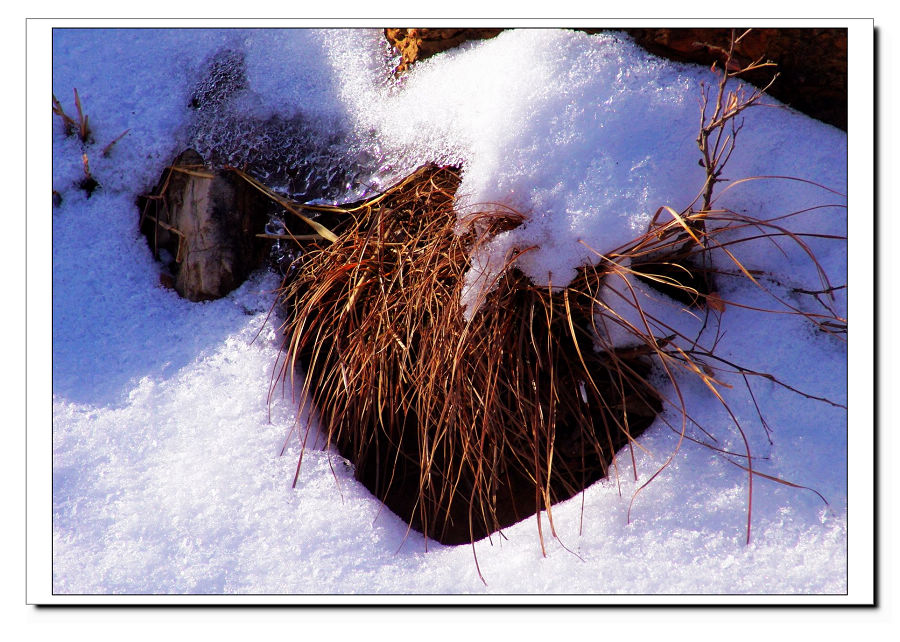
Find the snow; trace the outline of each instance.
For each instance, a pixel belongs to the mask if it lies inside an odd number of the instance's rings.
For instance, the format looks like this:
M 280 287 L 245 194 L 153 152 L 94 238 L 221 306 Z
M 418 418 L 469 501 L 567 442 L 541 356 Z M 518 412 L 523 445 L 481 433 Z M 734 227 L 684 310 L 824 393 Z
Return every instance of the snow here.
M 682 376 L 678 384 L 695 422 L 714 431 L 720 447 L 745 453 L 744 436 L 760 471 L 817 491 L 754 479 L 751 542 L 747 545 L 748 475 L 709 449 L 680 439 L 681 419 L 671 409 L 639 439 L 640 447 L 617 458 L 617 475 L 552 509 L 559 540 L 547 537 L 547 557 L 542 556 L 534 517 L 472 546 L 450 547 L 425 542 L 353 480 L 351 468 L 335 452 L 307 451 L 296 489 L 291 486 L 300 446 L 294 441 L 278 455 L 296 416 L 289 389 L 267 401 L 280 343 L 276 323 L 267 318 L 278 278 L 262 271 L 224 299 L 195 305 L 159 286 L 158 268 L 137 229 L 136 197 L 150 188 L 167 162 L 190 141 L 226 145 L 236 130 L 215 133 L 187 107 L 198 73 L 210 56 L 225 48 L 244 52 L 248 84 L 226 109 L 255 118 L 297 115 L 354 149 L 321 154 L 337 162 L 363 151 L 381 165 L 369 182 L 380 185 L 427 161 L 463 162 L 466 203 L 502 203 L 527 213 L 529 223 L 496 239 L 481 259 L 489 274 L 512 247 L 541 246 L 517 264 L 537 282 L 563 285 L 590 256 L 584 245 L 607 252 L 632 238 L 662 204 L 680 210 L 694 199 L 704 178 L 695 147 L 700 80 L 711 81 L 710 70 L 655 59 L 615 32 L 593 36 L 566 31 L 518 30 L 433 57 L 398 84 L 384 80 L 391 63 L 374 30 L 64 30 L 53 33 L 53 92 L 71 115 L 76 87 L 95 133 L 87 152 L 101 187 L 88 199 L 75 184 L 81 177 L 81 146 L 53 121 L 53 186 L 63 198 L 53 214 L 53 591 L 60 594 L 748 594 L 842 594 L 848 591 L 847 411 L 756 378 L 729 377 L 721 389 L 744 434 L 700 381 Z M 819 185 L 781 179 L 750 180 L 724 192 L 719 204 L 766 219 L 825 204 L 782 222 L 791 229 L 845 236 L 847 163 L 847 134 L 776 105 L 750 110 L 727 172 L 734 179 L 765 174 L 805 178 Z M 817 332 L 804 319 L 727 306 L 716 354 L 778 378 L 806 394 L 847 405 L 847 344 Z M 755 242 L 738 247 L 742 264 L 776 277 L 768 286 L 795 305 L 807 305 L 790 288 L 818 286 L 818 273 L 801 246 Z M 846 244 L 812 238 L 808 241 L 834 284 L 846 284 Z M 637 287 L 650 310 L 686 331 L 699 331 L 700 323 L 674 303 Z M 735 278 L 722 297 L 769 309 L 777 302 L 753 285 Z M 107 159 L 98 151 L 127 128 Z M 846 294 L 836 302 L 846 316 Z M 772 431 L 761 425 L 757 403 Z

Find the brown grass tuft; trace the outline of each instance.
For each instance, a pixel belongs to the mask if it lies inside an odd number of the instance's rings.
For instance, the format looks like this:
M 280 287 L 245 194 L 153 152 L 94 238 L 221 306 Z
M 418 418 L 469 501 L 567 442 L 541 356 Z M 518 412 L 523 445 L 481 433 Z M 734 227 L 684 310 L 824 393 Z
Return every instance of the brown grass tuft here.
M 296 370 L 304 371 L 298 407 L 315 409 L 328 444 L 354 463 L 357 478 L 413 528 L 445 544 L 472 542 L 536 513 L 542 547 L 544 538 L 541 516 L 545 510 L 553 536 L 552 504 L 571 497 L 608 473 L 615 453 L 635 440 L 666 405 L 674 409 L 681 425 L 668 425 L 684 439 L 700 441 L 748 472 L 748 539 L 754 477 L 795 485 L 755 471 L 751 453 L 722 452 L 713 436 L 691 419 L 678 386 L 684 375 L 700 379 L 731 415 L 738 432 L 743 430 L 720 394 L 722 372 L 780 382 L 773 375 L 741 368 L 716 356 L 713 350 L 682 334 L 643 307 L 644 296 L 632 286 L 634 276 L 668 295 L 681 295 L 712 326 L 729 306 L 740 306 L 708 286 L 724 275 L 748 279 L 765 290 L 760 277 L 745 268 L 729 247 L 735 243 L 727 233 L 749 228 L 773 242 L 792 241 L 805 248 L 803 239 L 778 225 L 725 211 L 682 212 L 661 207 L 647 232 L 627 245 L 597 257 L 597 263 L 580 269 L 577 278 L 565 288 L 537 287 L 514 267 L 515 255 L 475 315 L 467 322 L 460 304 L 461 289 L 473 250 L 499 232 L 519 225 L 524 217 L 507 209 L 472 213 L 459 225 L 453 204 L 460 177 L 454 168 L 425 166 L 380 196 L 350 207 L 294 206 L 288 209 L 305 225 L 316 215 L 315 234 L 287 233 L 303 247 L 281 289 L 286 352 L 277 380 L 293 380 Z M 829 312 L 808 313 L 771 294 L 784 312 L 803 315 L 825 332 L 838 333 L 841 320 Z M 652 366 L 672 383 L 672 394 L 666 398 L 648 380 Z M 709 255 L 711 247 L 732 259 L 733 270 L 711 269 Z M 632 348 L 616 348 L 608 338 L 611 326 L 632 336 Z M 823 293 L 834 290 L 823 273 Z M 613 275 L 618 290 L 603 289 Z M 676 453 L 640 488 L 654 480 Z M 710 439 L 696 438 L 697 429 Z
M 645 378 L 650 369 L 645 350 L 597 352 L 594 347 L 594 314 L 604 274 L 595 268 L 584 269 L 575 283 L 564 289 L 537 288 L 515 269 L 507 270 L 469 323 L 460 306 L 460 291 L 473 247 L 500 231 L 518 225 L 522 219 L 513 212 L 475 214 L 467 219 L 465 233 L 459 235 L 452 200 L 460 178 L 452 168 L 424 167 L 377 201 L 346 212 L 346 228 L 335 241 L 308 248 L 283 286 L 282 300 L 287 310 L 287 356 L 280 375 L 291 378 L 298 365 L 306 371 L 300 403 L 315 406 L 328 441 L 355 464 L 357 477 L 388 507 L 429 537 L 448 544 L 473 541 L 540 511 L 571 496 L 606 474 L 614 453 L 647 427 L 660 408 L 659 397 Z
M 727 377 L 743 381 L 756 406 L 750 379 L 758 376 L 810 399 L 838 405 L 787 386 L 770 373 L 751 370 L 715 355 L 719 318 L 741 302 L 725 299 L 718 286 L 719 279 L 743 278 L 770 294 L 774 306 L 765 312 L 802 315 L 824 333 L 844 335 L 847 323 L 835 311 L 833 286 L 805 241 L 808 235 L 791 232 L 783 223 L 797 212 L 766 221 L 714 207 L 713 192 L 743 124 L 734 119 L 763 95 L 727 89 L 728 80 L 743 71 L 725 67 L 714 103 L 703 88 L 699 147 L 708 178 L 691 207 L 681 212 L 661 206 L 646 232 L 620 248 L 597 255 L 565 288 L 537 287 L 513 266 L 517 257 L 534 248 L 518 248 L 473 316 L 463 315 L 460 293 L 475 250 L 500 232 L 522 224 L 524 215 L 495 205 L 458 220 L 454 204 L 460 174 L 450 167 L 424 166 L 384 194 L 348 207 L 300 206 L 272 196 L 307 229 L 278 236 L 296 240 L 302 250 L 281 287 L 286 355 L 274 382 L 290 380 L 302 368 L 299 409 L 314 408 L 327 442 L 354 463 L 356 475 L 386 506 L 428 537 L 449 544 L 472 542 L 535 513 L 542 548 L 544 510 L 554 537 L 552 506 L 608 474 L 616 452 L 634 442 L 666 406 L 674 410 L 660 419 L 680 437 L 668 459 L 639 487 L 631 501 L 669 465 L 684 440 L 702 443 L 748 474 L 747 537 L 749 542 L 754 478 L 806 488 L 755 470 L 748 438 L 720 392 Z M 820 311 L 811 312 L 775 293 L 774 277 L 747 270 L 734 250 L 737 244 L 761 239 L 779 246 L 789 242 L 801 248 L 820 272 L 821 289 L 794 292 L 816 298 Z M 723 451 L 712 433 L 692 419 L 680 391 L 685 376 L 700 380 L 726 411 L 743 440 L 744 452 Z M 686 336 L 645 307 L 646 295 L 636 280 L 680 302 L 704 321 L 698 336 Z M 665 395 L 649 381 L 651 368 L 669 382 Z M 625 332 L 630 339 L 628 349 L 608 337 Z M 714 330 L 707 346 L 699 338 L 705 329 Z M 310 428 L 300 437 L 305 450 Z M 757 404 L 761 425 L 770 430 Z

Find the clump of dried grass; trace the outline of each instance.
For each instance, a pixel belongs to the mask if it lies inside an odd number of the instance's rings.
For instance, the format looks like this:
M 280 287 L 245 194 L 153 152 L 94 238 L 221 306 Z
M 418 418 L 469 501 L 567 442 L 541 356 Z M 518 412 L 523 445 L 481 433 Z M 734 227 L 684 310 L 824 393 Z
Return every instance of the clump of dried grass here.
M 477 212 L 458 223 L 453 202 L 460 177 L 454 168 L 426 166 L 386 193 L 352 207 L 313 207 L 334 231 L 326 236 L 289 234 L 304 246 L 279 295 L 285 310 L 286 355 L 279 378 L 292 380 L 297 369 L 305 371 L 298 406 L 315 408 L 327 442 L 354 463 L 357 478 L 410 526 L 445 544 L 471 542 L 536 513 L 543 547 L 541 513 L 545 510 L 554 536 L 552 506 L 608 474 L 615 453 L 635 440 L 667 404 L 682 421 L 669 427 L 690 440 L 688 425 L 705 430 L 691 419 L 678 385 L 684 375 L 700 378 L 731 414 L 720 392 L 720 372 L 778 379 L 731 363 L 643 308 L 644 296 L 630 285 L 636 277 L 667 293 L 681 293 L 713 325 L 728 306 L 739 306 L 706 286 L 727 274 L 762 284 L 732 253 L 729 233 L 749 226 L 774 242 L 784 238 L 803 245 L 803 239 L 776 224 L 721 210 L 679 213 L 661 207 L 647 232 L 627 245 L 597 257 L 597 264 L 583 267 L 565 288 L 538 287 L 510 264 L 470 320 L 462 313 L 460 293 L 473 250 L 497 233 L 522 223 L 522 216 L 508 209 Z M 827 332 L 839 332 L 834 314 L 805 312 L 778 299 L 791 313 L 802 314 Z M 748 472 L 750 494 L 756 472 L 748 445 L 745 453 L 722 452 Z M 710 247 L 733 258 L 734 270 L 707 268 Z M 668 378 L 673 392 L 666 398 L 648 379 L 652 364 Z M 608 340 L 610 325 L 633 337 L 632 347 L 621 349 Z M 603 288 L 613 275 L 621 286 L 614 292 Z M 823 292 L 833 290 L 823 273 Z M 713 436 L 703 443 L 718 450 Z
M 302 246 L 302 256 L 293 263 L 279 296 L 285 310 L 286 357 L 278 375 L 286 381 L 301 367 L 305 371 L 298 406 L 316 408 L 327 441 L 355 464 L 356 476 L 387 506 L 416 529 L 443 543 L 471 542 L 535 513 L 543 548 L 541 513 L 545 511 L 554 536 L 552 507 L 608 473 L 618 449 L 636 446 L 635 439 L 666 405 L 679 423 L 662 420 L 681 436 L 675 451 L 635 494 L 655 479 L 673 458 L 683 439 L 697 441 L 717 451 L 748 474 L 747 537 L 749 542 L 754 478 L 797 486 L 757 471 L 747 438 L 744 452 L 722 451 L 711 433 L 692 419 L 679 387 L 685 375 L 701 380 L 729 414 L 741 436 L 744 430 L 720 393 L 722 373 L 741 376 L 754 403 L 750 378 L 761 377 L 804 396 L 833 404 L 789 387 L 770 373 L 751 370 L 722 358 L 695 336 L 686 336 L 645 308 L 634 278 L 684 303 L 704 318 L 703 329 L 715 324 L 728 307 L 743 304 L 725 299 L 716 289 L 719 278 L 741 278 L 770 293 L 778 313 L 800 314 L 826 333 L 843 334 L 847 327 L 832 305 L 835 290 L 802 235 L 790 231 L 783 223 L 792 213 L 770 222 L 716 207 L 713 192 L 743 124 L 734 119 L 763 95 L 727 89 L 728 80 L 741 72 L 727 57 L 712 109 L 705 88 L 701 100 L 701 131 L 697 141 L 708 177 L 694 204 L 682 212 L 661 206 L 646 232 L 620 248 L 602 253 L 564 288 L 537 287 L 515 268 L 516 253 L 474 315 L 467 320 L 459 299 L 472 252 L 499 232 L 521 224 L 522 214 L 494 206 L 458 220 L 453 204 L 460 177 L 454 168 L 426 166 L 378 197 L 348 207 L 285 207 L 307 224 L 315 212 L 314 235 L 286 233 Z M 735 244 L 761 240 L 799 245 L 819 270 L 823 287 L 813 293 L 822 311 L 810 312 L 774 293 L 759 274 L 745 268 L 734 251 Z M 651 366 L 670 382 L 668 397 L 648 381 Z M 621 348 L 608 339 L 610 327 L 628 334 L 634 347 Z M 713 251 L 732 263 L 729 267 L 713 267 Z M 614 278 L 619 288 L 604 288 Z
M 82 150 L 81 160 L 84 177 L 78 183 L 78 187 L 84 191 L 89 198 L 100 184 L 91 172 L 87 153 L 88 147 L 94 144 L 94 135 L 87 115 L 84 111 L 77 89 L 73 89 L 75 106 L 77 114 L 76 118 L 69 116 L 56 96 L 52 95 L 52 113 L 60 118 L 66 138 L 75 135 L 80 142 Z M 102 149 L 101 157 L 108 157 L 115 146 L 131 129 L 126 129 Z M 58 193 L 54 189 L 54 200 Z
M 299 405 L 313 404 L 329 443 L 355 464 L 357 477 L 391 509 L 429 537 L 448 544 L 473 541 L 537 512 L 547 509 L 552 529 L 552 504 L 573 495 L 606 474 L 614 453 L 649 425 L 659 408 L 658 396 L 646 379 L 650 365 L 641 351 L 595 351 L 593 319 L 603 275 L 598 270 L 584 270 L 577 283 L 561 290 L 537 287 L 515 269 L 507 270 L 472 319 L 467 322 L 460 305 L 460 292 L 473 248 L 499 231 L 520 224 L 522 217 L 511 211 L 474 214 L 465 221 L 466 231 L 460 235 L 452 202 L 460 178 L 453 168 L 424 167 L 378 199 L 341 212 L 346 227 L 334 242 L 323 242 L 307 249 L 284 285 L 281 299 L 287 310 L 287 356 L 280 375 L 290 378 L 299 364 L 306 371 Z

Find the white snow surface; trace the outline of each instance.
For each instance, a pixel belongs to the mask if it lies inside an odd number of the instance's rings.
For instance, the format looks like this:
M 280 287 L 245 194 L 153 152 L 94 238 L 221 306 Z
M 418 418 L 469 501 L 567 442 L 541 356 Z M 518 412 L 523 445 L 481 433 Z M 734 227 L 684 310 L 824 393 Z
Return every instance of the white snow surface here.
M 839 594 L 847 592 L 847 411 L 756 378 L 723 375 L 720 390 L 744 432 L 758 470 L 802 487 L 788 486 L 757 477 L 753 483 L 750 541 L 747 545 L 748 474 L 709 448 L 678 439 L 682 420 L 671 408 L 616 462 L 617 474 L 554 508 L 555 540 L 542 516 L 547 552 L 543 557 L 534 516 L 470 547 L 427 543 L 354 481 L 351 468 L 335 451 L 307 451 L 296 487 L 292 485 L 300 444 L 278 455 L 296 417 L 289 387 L 269 398 L 273 368 L 281 353 L 277 319 L 267 318 L 279 277 L 262 270 L 221 301 L 191 304 L 159 285 L 159 269 L 137 227 L 136 197 L 150 189 L 165 166 L 191 140 L 190 94 L 205 60 L 223 48 L 244 52 L 248 85 L 232 100 L 252 117 L 303 115 L 329 132 L 350 131 L 383 166 L 373 183 L 386 182 L 427 161 L 462 164 L 465 208 L 492 203 L 519 209 L 527 224 L 496 238 L 479 259 L 489 276 L 514 248 L 540 246 L 516 264 L 537 283 L 563 285 L 597 252 L 609 252 L 642 232 L 660 205 L 682 210 L 696 197 L 704 178 L 696 145 L 700 83 L 715 81 L 709 70 L 650 57 L 622 34 L 522 29 L 435 56 L 395 82 L 379 30 L 54 30 L 53 92 L 74 115 L 73 88 L 77 88 L 96 140 L 85 148 L 53 121 L 53 183 L 63 200 L 53 213 L 53 589 L 59 594 L 480 594 Z M 721 193 L 720 205 L 764 219 L 816 207 L 781 222 L 790 229 L 825 235 L 846 235 L 846 156 L 846 134 L 764 98 L 768 106 L 749 109 L 726 177 L 792 176 L 815 184 L 773 177 L 740 183 Z M 847 344 L 817 331 L 804 318 L 756 312 L 779 304 L 744 278 L 722 283 L 722 297 L 748 306 L 725 308 L 715 353 L 750 369 L 769 373 L 808 395 L 847 404 Z M 746 268 L 766 272 L 766 285 L 794 306 L 815 309 L 791 288 L 821 289 L 816 267 L 797 244 L 757 241 L 731 246 Z M 741 431 L 701 381 L 684 377 L 678 382 L 692 419 L 714 434 L 719 448 L 745 453 Z M 673 301 L 631 282 L 646 308 L 682 331 L 698 333 L 702 323 Z M 804 237 L 834 285 L 846 284 L 846 245 L 840 240 Z M 89 199 L 78 187 L 83 150 L 101 186 Z M 609 300 L 632 290 L 610 279 Z M 99 151 L 127 128 L 106 159 Z M 846 291 L 839 291 L 837 307 L 846 316 Z M 756 406 L 772 431 L 767 437 Z

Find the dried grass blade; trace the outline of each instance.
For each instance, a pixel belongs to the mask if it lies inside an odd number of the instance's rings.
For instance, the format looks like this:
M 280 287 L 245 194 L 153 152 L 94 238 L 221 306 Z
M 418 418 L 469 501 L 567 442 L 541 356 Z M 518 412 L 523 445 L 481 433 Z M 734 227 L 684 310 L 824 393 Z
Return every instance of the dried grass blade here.
M 264 185 L 254 179 L 244 172 L 236 168 L 228 168 L 249 183 L 258 190 L 299 218 L 312 228 L 324 239 L 333 242 L 338 241 L 338 236 L 324 226 L 299 212 L 294 205 Z

